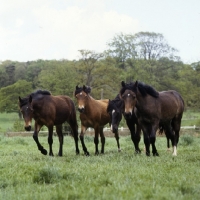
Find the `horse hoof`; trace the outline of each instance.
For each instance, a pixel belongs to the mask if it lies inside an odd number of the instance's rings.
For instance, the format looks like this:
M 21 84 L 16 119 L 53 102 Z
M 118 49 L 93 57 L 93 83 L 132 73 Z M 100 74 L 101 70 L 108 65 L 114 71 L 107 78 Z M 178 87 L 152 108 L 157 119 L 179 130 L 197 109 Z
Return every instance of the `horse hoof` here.
M 118 149 L 118 152 L 121 152 L 121 149 Z
M 158 156 L 160 155 L 156 152 L 157 153 L 153 153 L 153 156 Z
M 90 156 L 89 152 L 85 152 L 85 156 Z
M 146 152 L 146 156 L 150 157 L 150 153 Z
M 42 148 L 41 152 L 43 155 L 47 155 L 47 150 L 43 149 Z
M 76 150 L 76 155 L 79 155 L 80 153 L 79 149 L 77 152 Z
M 141 150 L 135 150 L 135 154 L 141 154 Z

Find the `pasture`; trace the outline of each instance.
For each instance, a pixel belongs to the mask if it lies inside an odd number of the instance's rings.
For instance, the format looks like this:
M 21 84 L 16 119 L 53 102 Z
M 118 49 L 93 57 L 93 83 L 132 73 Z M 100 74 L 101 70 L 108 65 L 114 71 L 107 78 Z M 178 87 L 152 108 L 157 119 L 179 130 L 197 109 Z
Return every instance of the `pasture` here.
M 193 131 L 182 132 L 178 146 L 178 157 L 172 157 L 172 152 L 166 151 L 166 137 L 157 137 L 156 144 L 160 157 L 146 157 L 144 150 L 144 144 L 141 140 L 140 147 L 142 151 L 141 155 L 135 155 L 133 145 L 130 136 L 131 135 L 120 137 L 120 142 L 122 151 L 118 153 L 116 142 L 114 137 L 106 137 L 105 150 L 105 155 L 95 156 L 93 138 L 92 136 L 86 136 L 85 141 L 91 156 L 85 157 L 79 140 L 80 155 L 75 155 L 74 139 L 69 136 L 64 136 L 63 157 L 56 156 L 52 157 L 42 155 L 38 150 L 32 137 L 7 137 L 1 134 L 0 139 L 0 199 L 8 200 L 13 199 L 18 199 L 22 200 L 33 199 L 42 200 L 47 199 L 51 200 L 78 199 L 111 199 L 116 200 L 123 199 L 172 199 L 181 200 L 196 199 L 200 199 L 200 139 L 198 131 L 194 136 Z M 59 146 L 58 138 L 54 136 L 53 150 L 55 154 L 58 152 Z M 39 138 L 42 145 L 48 149 L 47 137 L 40 136 Z

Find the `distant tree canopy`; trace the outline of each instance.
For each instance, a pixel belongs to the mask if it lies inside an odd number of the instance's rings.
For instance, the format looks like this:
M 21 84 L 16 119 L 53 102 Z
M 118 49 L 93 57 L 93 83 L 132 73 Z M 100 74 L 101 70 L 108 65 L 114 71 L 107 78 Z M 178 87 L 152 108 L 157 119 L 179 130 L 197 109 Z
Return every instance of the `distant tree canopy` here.
M 20 97 L 24 97 L 26 96 L 32 92 L 32 83 L 28 82 L 25 80 L 20 80 L 15 83 L 6 87 L 1 88 L 0 91 L 0 112 L 16 112 L 20 114 L 18 104 L 19 95 Z
M 200 62 L 194 63 L 190 65 L 184 64 L 176 54 L 177 50 L 169 46 L 162 34 L 149 32 L 140 32 L 134 35 L 121 33 L 113 38 L 108 44 L 109 48 L 102 53 L 98 53 L 92 50 L 79 50 L 80 55 L 80 59 L 71 61 L 69 60 L 40 60 L 24 62 L 8 61 L 3 61 L 0 65 L 0 112 L 19 112 L 18 105 L 18 96 L 26 96 L 37 89 L 45 89 L 50 91 L 54 95 L 62 94 L 67 95 L 74 99 L 73 93 L 76 86 L 89 85 L 92 89 L 91 95 L 96 99 L 105 98 L 113 99 L 118 94 L 122 80 L 127 82 L 137 80 L 152 85 L 156 90 L 160 91 L 172 89 L 177 90 L 184 98 L 186 107 L 191 107 L 200 109 Z
M 108 55 L 115 58 L 119 67 L 125 69 L 126 65 L 125 65 L 127 60 L 130 59 L 135 59 L 154 60 L 158 60 L 162 58 L 168 58 L 172 60 L 179 60 L 179 57 L 174 54 L 178 51 L 174 48 L 169 46 L 169 45 L 162 34 L 151 32 L 140 32 L 134 35 L 130 34 L 125 34 L 121 33 L 115 36 L 114 37 L 107 45 L 108 45 L 109 49 L 105 51 L 107 55 Z

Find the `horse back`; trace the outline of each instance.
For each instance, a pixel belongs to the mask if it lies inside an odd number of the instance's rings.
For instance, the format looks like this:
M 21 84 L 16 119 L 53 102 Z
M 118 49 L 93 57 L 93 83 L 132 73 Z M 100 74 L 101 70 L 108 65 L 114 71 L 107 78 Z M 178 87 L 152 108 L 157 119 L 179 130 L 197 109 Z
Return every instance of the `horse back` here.
M 164 115 L 181 115 L 181 118 L 184 110 L 184 102 L 181 96 L 177 91 L 173 90 L 168 90 L 170 91 L 164 91 L 159 93 L 159 98 L 161 111 L 163 114 Z
M 33 103 L 33 107 L 36 114 L 35 115 L 36 120 L 42 121 L 41 122 L 45 125 L 58 125 L 64 123 L 64 122 L 69 120 L 69 118 L 74 118 L 74 120 L 76 119 L 76 115 L 75 108 L 73 101 L 67 96 L 61 95 L 57 96 L 50 95 L 46 96 L 42 97 L 44 98 L 34 100 Z

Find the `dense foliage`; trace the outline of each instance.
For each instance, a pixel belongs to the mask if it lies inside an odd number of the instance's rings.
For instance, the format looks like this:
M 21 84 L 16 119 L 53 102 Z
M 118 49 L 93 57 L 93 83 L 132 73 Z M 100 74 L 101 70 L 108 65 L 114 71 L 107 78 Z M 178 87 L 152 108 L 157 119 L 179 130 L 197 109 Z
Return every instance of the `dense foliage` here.
M 146 32 L 141 32 L 134 35 L 117 34 L 108 44 L 108 49 L 102 53 L 98 53 L 94 51 L 86 50 L 80 50 L 80 59 L 71 61 L 69 60 L 41 60 L 21 62 L 7 60 L 0 63 L 0 112 L 18 112 L 18 105 L 17 107 L 18 96 L 25 96 L 37 89 L 46 89 L 51 91 L 53 95 L 64 94 L 73 98 L 73 93 L 76 85 L 88 85 L 92 87 L 92 96 L 97 99 L 104 98 L 112 99 L 116 96 L 120 88 L 121 81 L 129 81 L 138 80 L 151 85 L 159 91 L 173 89 L 181 93 L 185 101 L 186 107 L 200 108 L 199 98 L 200 88 L 200 62 L 194 63 L 190 65 L 184 64 L 176 54 L 177 50 L 169 46 L 165 40 L 162 34 Z

